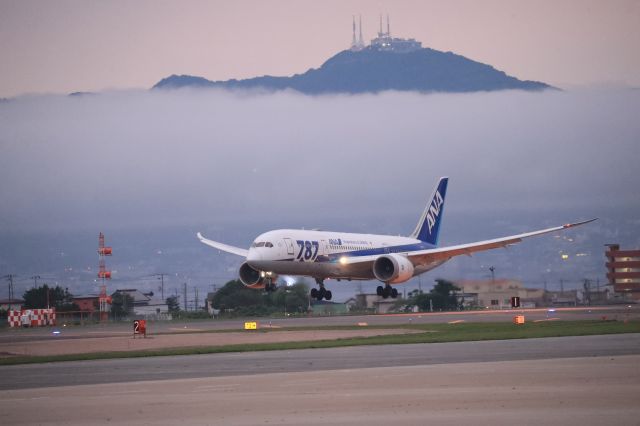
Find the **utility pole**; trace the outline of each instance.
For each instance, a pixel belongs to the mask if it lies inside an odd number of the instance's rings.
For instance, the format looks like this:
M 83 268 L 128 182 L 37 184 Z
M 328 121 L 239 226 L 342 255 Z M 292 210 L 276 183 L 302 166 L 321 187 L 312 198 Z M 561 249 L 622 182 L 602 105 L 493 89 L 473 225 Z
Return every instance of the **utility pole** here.
M 157 278 L 161 280 L 161 296 L 163 302 L 165 300 L 164 295 L 164 276 L 165 276 L 169 275 L 165 273 L 157 273 L 159 274 L 154 274 L 154 276 L 159 277 Z
M 37 288 L 37 280 L 41 278 L 39 275 L 35 275 L 31 277 L 30 278 L 34 280 L 34 287 L 33 287 L 34 289 Z
M 495 286 L 495 267 L 493 266 L 492 265 L 489 269 L 491 273 L 492 281 L 492 286 Z
M 3 277 L 8 280 L 9 290 L 9 300 L 10 298 L 9 305 L 9 310 L 12 310 L 12 301 L 14 298 L 14 287 L 13 280 L 16 275 L 13 274 L 9 274 Z
M 585 298 L 586 304 L 590 306 L 591 304 L 591 300 L 590 291 L 591 283 L 589 279 L 584 279 L 584 286 L 583 284 L 585 294 Z
M 185 281 L 183 284 L 184 306 L 184 310 L 187 311 L 187 284 Z
M 560 279 L 560 290 L 562 296 L 564 292 L 564 280 L 562 279 Z
M 195 296 L 195 300 L 194 305 L 195 303 L 194 310 L 197 311 L 198 309 L 199 300 L 198 293 L 198 286 L 194 287 Z

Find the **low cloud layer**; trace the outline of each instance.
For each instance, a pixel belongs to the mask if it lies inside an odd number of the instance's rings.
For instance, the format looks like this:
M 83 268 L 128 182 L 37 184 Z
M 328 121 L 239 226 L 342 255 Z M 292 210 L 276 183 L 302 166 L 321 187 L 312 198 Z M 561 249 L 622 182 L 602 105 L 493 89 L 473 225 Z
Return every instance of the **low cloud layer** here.
M 436 276 L 486 278 L 491 264 L 504 276 L 522 279 L 529 286 L 556 285 L 561 278 L 580 287 L 583 277 L 604 278 L 602 244 L 615 242 L 634 247 L 640 245 L 640 192 L 636 171 L 640 154 L 640 91 L 545 92 L 541 93 L 506 92 L 457 95 L 394 93 L 376 95 L 307 97 L 293 93 L 263 94 L 179 91 L 173 92 L 119 92 L 73 97 L 29 97 L 0 103 L 0 269 L 26 277 L 36 274 L 67 285 L 79 293 L 97 291 L 95 250 L 97 231 L 105 231 L 117 254 L 109 262 L 115 277 L 112 285 L 155 289 L 155 272 L 171 273 L 171 292 L 188 282 L 204 291 L 236 276 L 239 258 L 215 253 L 194 238 L 196 230 L 232 244 L 247 246 L 258 233 L 275 228 L 316 228 L 406 235 L 412 230 L 438 177 L 450 176 L 441 242 L 445 244 L 470 242 L 598 216 L 598 222 L 558 236 L 536 239 L 510 251 L 498 251 L 453 261 L 423 279 L 426 285 Z M 572 262 L 562 262 L 559 253 L 572 253 Z M 339 287 L 345 298 L 355 289 Z
M 0 229 L 5 230 L 58 230 L 101 227 L 141 227 L 153 225 L 223 224 L 268 217 L 276 226 L 323 226 L 345 217 L 344 228 L 357 230 L 391 215 L 413 217 L 421 209 L 438 176 L 450 175 L 451 187 L 448 213 L 456 212 L 557 211 L 579 211 L 584 218 L 612 209 L 638 217 L 640 198 L 636 168 L 640 153 L 638 111 L 640 107 L 640 91 L 601 92 L 485 93 L 459 95 L 423 95 L 390 92 L 378 95 L 309 97 L 290 93 L 253 95 L 210 91 L 200 92 L 180 91 L 176 92 L 122 92 L 76 97 L 32 97 L 0 104 Z

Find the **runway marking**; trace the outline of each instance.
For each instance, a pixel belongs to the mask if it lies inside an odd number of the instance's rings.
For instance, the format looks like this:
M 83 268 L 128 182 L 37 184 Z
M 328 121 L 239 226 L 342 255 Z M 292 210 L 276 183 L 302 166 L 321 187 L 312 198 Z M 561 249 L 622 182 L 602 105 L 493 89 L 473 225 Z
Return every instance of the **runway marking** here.
M 186 328 L 170 328 L 168 329 L 172 331 L 191 332 L 196 332 L 205 331 L 204 329 L 188 328 L 184 327 Z M 129 334 L 131 334 L 130 332 Z
M 555 318 L 550 318 L 534 320 L 533 322 L 539 322 L 552 321 L 556 321 L 561 319 L 559 318 L 553 317 Z
M 448 322 L 448 324 L 454 324 L 463 323 L 467 321 L 465 320 L 456 320 Z

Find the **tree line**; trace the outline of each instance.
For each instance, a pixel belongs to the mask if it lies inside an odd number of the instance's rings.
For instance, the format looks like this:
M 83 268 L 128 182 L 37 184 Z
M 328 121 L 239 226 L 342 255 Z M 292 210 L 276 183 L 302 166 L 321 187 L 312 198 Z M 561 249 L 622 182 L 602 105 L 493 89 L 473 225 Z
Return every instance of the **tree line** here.
M 310 306 L 309 287 L 304 281 L 297 282 L 290 286 L 280 286 L 276 291 L 267 293 L 248 288 L 238 280 L 233 280 L 228 282 L 214 294 L 211 303 L 213 308 L 228 316 L 266 316 L 279 312 L 286 312 L 290 314 L 299 314 L 307 312 Z M 433 288 L 427 294 L 417 290 L 410 293 L 407 298 L 398 301 L 398 306 L 417 306 L 420 311 L 443 311 L 460 309 L 459 302 L 455 294 L 460 289 L 452 282 L 439 278 Z M 51 287 L 45 284 L 40 287 L 29 289 L 23 294 L 24 308 L 29 309 L 34 309 L 50 307 L 54 308 L 59 312 L 71 312 L 80 310 L 79 306 L 73 302 L 73 295 L 65 288 L 59 286 Z M 112 297 L 111 312 L 112 318 L 119 319 L 128 317 L 133 311 L 133 298 L 125 293 L 116 292 Z M 178 296 L 170 296 L 165 301 L 171 314 L 175 317 L 185 317 L 195 315 L 181 311 Z M 200 316 L 207 316 L 206 311 L 202 310 Z M 98 308 L 96 300 L 94 308 Z

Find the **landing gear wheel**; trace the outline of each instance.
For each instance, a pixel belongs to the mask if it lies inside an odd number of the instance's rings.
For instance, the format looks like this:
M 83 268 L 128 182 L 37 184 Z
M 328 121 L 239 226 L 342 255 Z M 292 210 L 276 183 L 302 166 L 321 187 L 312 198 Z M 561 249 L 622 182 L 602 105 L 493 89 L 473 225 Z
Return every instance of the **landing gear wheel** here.
M 376 289 L 376 294 L 379 296 L 383 296 L 384 292 L 384 288 L 382 286 L 378 286 Z
M 391 288 L 389 286 L 385 286 L 383 290 L 382 298 L 386 299 L 390 296 L 391 292 Z
M 394 288 L 392 288 L 391 291 L 391 297 L 395 299 L 396 297 L 397 299 L 398 294 L 398 290 Z
M 331 300 L 332 295 L 331 291 L 326 290 L 324 286 L 323 279 L 321 278 L 315 278 L 316 282 L 319 286 L 319 288 L 317 289 L 312 289 L 310 294 L 312 298 L 314 298 L 319 301 L 323 300 L 321 299 Z

